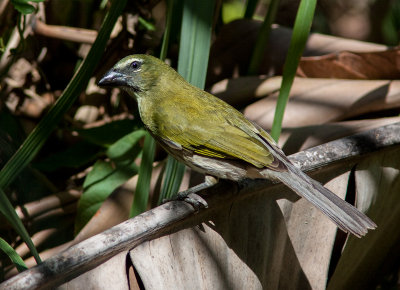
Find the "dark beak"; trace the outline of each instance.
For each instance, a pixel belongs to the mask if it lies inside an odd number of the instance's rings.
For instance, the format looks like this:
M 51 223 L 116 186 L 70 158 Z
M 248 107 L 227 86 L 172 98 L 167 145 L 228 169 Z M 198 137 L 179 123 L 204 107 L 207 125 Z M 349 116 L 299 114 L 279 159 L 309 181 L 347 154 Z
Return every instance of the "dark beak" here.
M 99 86 L 103 86 L 120 87 L 124 87 L 128 86 L 128 80 L 126 76 L 126 75 L 123 74 L 115 71 L 113 69 L 109 71 L 99 80 L 98 85 Z

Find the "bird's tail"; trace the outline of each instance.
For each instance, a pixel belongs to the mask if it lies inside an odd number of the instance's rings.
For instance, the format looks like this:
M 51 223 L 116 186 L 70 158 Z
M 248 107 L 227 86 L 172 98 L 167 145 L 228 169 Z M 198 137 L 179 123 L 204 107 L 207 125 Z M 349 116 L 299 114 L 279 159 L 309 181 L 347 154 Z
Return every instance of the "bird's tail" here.
M 364 214 L 354 207 L 339 197 L 316 181 L 307 176 L 306 174 L 289 162 L 284 162 L 288 170 L 283 172 L 273 172 L 269 171 L 269 175 L 279 180 L 298 194 L 306 199 L 319 209 L 326 215 L 340 228 L 345 232 L 349 232 L 358 237 L 365 235 L 369 229 L 376 229 L 376 224 Z

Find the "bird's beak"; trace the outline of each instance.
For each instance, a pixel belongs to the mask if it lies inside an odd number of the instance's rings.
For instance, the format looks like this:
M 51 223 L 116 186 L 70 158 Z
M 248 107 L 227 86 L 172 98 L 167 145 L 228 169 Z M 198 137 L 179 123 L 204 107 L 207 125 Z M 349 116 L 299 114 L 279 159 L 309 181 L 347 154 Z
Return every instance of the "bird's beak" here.
M 99 80 L 98 85 L 101 86 L 124 87 L 128 86 L 128 79 L 126 75 L 115 71 L 113 69 L 109 71 Z

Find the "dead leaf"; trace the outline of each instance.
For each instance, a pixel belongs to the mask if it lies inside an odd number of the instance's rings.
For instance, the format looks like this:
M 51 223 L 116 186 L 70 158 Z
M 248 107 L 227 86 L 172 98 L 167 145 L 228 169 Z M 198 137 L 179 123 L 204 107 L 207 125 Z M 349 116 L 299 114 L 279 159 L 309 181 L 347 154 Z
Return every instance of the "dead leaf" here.
M 400 81 L 374 80 L 349 80 L 327 79 L 296 78 L 293 85 L 285 112 L 282 127 L 287 128 L 320 124 L 353 118 L 362 114 L 400 107 Z M 275 112 L 277 93 L 262 99 L 246 107 L 244 113 L 247 118 L 255 122 L 267 130 L 271 128 Z M 256 92 L 256 88 L 248 88 L 252 90 Z
M 111 289 L 126 290 L 130 289 L 126 273 L 126 260 L 127 250 L 114 256 L 113 257 L 97 267 L 91 270 L 84 273 L 68 282 L 57 287 L 57 289 L 62 290 L 74 289 L 75 290 L 102 289 Z
M 400 175 L 399 165 L 400 157 L 398 150 L 387 150 L 364 159 L 356 166 L 355 176 L 357 195 L 357 202 L 378 225 L 377 229 L 362 239 L 354 239 L 352 236 L 348 241 L 334 273 L 327 288 L 330 289 L 366 289 L 375 284 L 375 280 L 382 274 L 382 270 L 388 265 L 398 263 L 398 259 L 399 253 L 398 248 L 400 233 L 400 227 L 397 225 L 400 218 Z
M 283 199 L 278 201 L 286 219 L 289 235 L 302 269 L 310 282 L 312 289 L 325 289 L 327 280 L 329 267 L 330 263 L 337 230 L 336 226 L 325 216 L 308 202 L 304 199 L 300 199 L 294 203 Z M 332 174 L 326 173 L 324 178 L 319 175 L 319 180 L 326 179 L 332 179 L 324 185 L 343 199 L 346 195 L 350 171 L 344 170 L 343 174 L 336 176 L 332 176 Z M 291 289 L 300 289 L 293 282 Z M 343 169 L 339 169 L 338 172 L 343 171 Z
M 240 188 L 233 183 L 223 182 L 210 189 L 204 194 L 209 204 L 209 208 L 194 214 L 195 210 L 185 203 L 173 202 L 160 206 L 80 243 L 40 264 L 4 282 L 2 286 L 15 287 L 19 285 L 56 286 L 62 281 L 66 281 L 100 265 L 112 256 L 135 247 L 141 248 L 138 255 L 132 255 L 133 262 L 145 285 L 155 285 L 156 289 L 164 281 L 180 286 L 189 283 L 206 287 L 210 282 L 217 281 L 213 286 L 228 288 L 232 285 L 260 285 L 264 288 L 305 289 L 314 288 L 319 289 L 325 278 L 320 276 L 312 278 L 302 268 L 314 269 L 320 267 L 318 275 L 325 275 L 327 265 L 325 256 L 331 246 L 334 235 L 325 223 L 331 222 L 325 218 L 320 218 L 317 211 L 310 209 L 310 205 L 302 205 L 299 199 L 292 208 L 285 206 L 280 209 L 276 201 L 283 198 L 297 200 L 289 190 L 281 184 L 273 184 L 261 180 L 244 182 Z M 372 173 L 377 172 L 374 184 L 382 184 L 387 188 L 383 192 L 391 193 L 388 199 L 382 200 L 382 204 L 394 206 L 398 205 L 391 190 L 400 184 L 396 178 L 398 158 L 391 158 L 398 147 L 392 146 L 399 143 L 399 124 L 383 127 L 348 138 L 341 139 L 308 151 L 289 157 L 295 163 L 300 162 L 304 169 L 311 169 L 336 160 L 331 166 L 313 172 L 323 184 L 332 181 L 330 185 L 341 194 L 346 193 L 348 171 L 360 160 L 364 160 L 366 152 L 373 155 L 387 154 L 383 160 L 385 167 L 394 174 L 391 178 L 383 179 L 381 174 L 372 166 Z M 377 199 L 366 191 L 358 203 L 362 209 L 370 208 L 370 216 L 379 223 L 382 217 L 388 218 L 388 227 L 382 229 L 380 242 L 397 226 L 397 209 L 388 211 L 378 207 Z M 351 261 L 357 261 L 372 252 L 377 252 L 373 244 L 363 255 L 356 255 Z M 200 224 L 201 226 L 182 236 L 179 235 L 187 229 Z M 366 241 L 370 235 L 379 232 L 379 228 L 358 241 Z M 297 218 L 296 210 L 305 211 L 301 219 Z M 319 231 L 318 238 L 313 238 L 308 232 Z M 329 146 L 335 146 L 335 152 L 329 150 Z M 366 164 L 367 168 L 380 162 Z M 156 244 L 160 239 L 164 240 L 163 244 Z M 355 263 L 353 272 L 359 266 Z M 362 140 L 370 140 L 365 145 Z M 364 188 L 370 188 L 369 184 L 365 184 Z M 164 246 L 158 250 L 157 245 Z M 357 190 L 361 190 L 357 182 Z M 394 232 L 394 237 L 400 236 Z M 180 276 L 172 275 L 178 272 Z M 320 238 L 325 242 L 319 243 Z M 301 207 L 296 209 L 297 204 Z
M 358 133 L 363 132 L 382 126 L 395 123 L 400 122 L 400 117 L 393 117 L 389 118 L 368 119 L 339 122 L 293 128 L 283 129 L 283 130 L 278 143 L 287 155 L 302 151 L 315 146 Z
M 131 251 L 131 259 L 143 282 L 146 289 L 275 289 L 279 286 L 283 288 L 311 289 L 308 281 L 301 269 L 285 227 L 285 222 L 273 194 L 255 196 L 250 200 L 241 200 L 225 207 L 214 214 L 211 221 L 196 228 L 183 230 L 176 233 L 143 243 Z M 278 191 L 282 190 L 281 186 Z
M 297 71 L 297 75 L 302 77 L 319 78 L 357 79 L 400 79 L 400 53 L 399 48 L 384 51 L 362 52 L 357 52 L 343 51 L 338 53 L 334 53 L 322 56 L 302 57 Z
M 217 82 L 224 79 L 246 75 L 248 66 L 254 47 L 255 41 L 262 23 L 261 21 L 242 19 L 230 23 L 224 26 L 221 30 L 211 48 L 206 87 L 208 87 Z M 330 53 L 337 53 L 344 50 L 361 52 L 376 51 L 382 51 L 388 48 L 382 45 L 342 38 L 324 35 L 316 33 L 311 33 L 308 39 L 303 55 L 308 56 L 324 55 Z M 276 25 L 273 25 L 270 35 L 270 38 L 264 52 L 264 58 L 260 64 L 258 73 L 270 76 L 281 74 L 283 66 L 291 39 L 292 30 L 288 28 Z

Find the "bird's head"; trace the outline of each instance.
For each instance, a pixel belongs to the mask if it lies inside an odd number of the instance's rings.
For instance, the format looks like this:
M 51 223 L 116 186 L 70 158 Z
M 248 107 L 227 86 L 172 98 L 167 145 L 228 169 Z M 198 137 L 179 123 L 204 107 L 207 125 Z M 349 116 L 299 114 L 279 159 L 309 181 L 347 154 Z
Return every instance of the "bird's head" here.
M 173 69 L 159 59 L 152 56 L 139 54 L 125 57 L 114 65 L 100 80 L 98 83 L 99 86 L 105 86 L 118 87 L 125 90 L 129 93 L 134 95 L 149 91 L 160 82 L 160 78 L 164 79 L 177 74 Z

